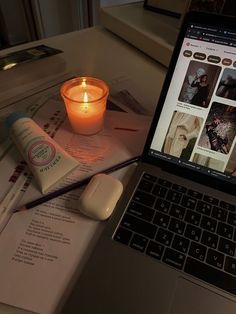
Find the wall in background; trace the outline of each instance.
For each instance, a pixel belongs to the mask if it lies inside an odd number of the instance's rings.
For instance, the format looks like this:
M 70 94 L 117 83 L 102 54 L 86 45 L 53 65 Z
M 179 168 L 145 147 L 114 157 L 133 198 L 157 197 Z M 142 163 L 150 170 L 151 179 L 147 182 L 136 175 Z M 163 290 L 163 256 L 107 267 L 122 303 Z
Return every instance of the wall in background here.
M 0 49 L 9 47 L 39 39 L 46 38 L 73 31 L 99 24 L 99 13 L 100 7 L 124 4 L 138 1 L 132 0 L 59 0 L 0 0 Z
M 98 3 L 99 5 L 99 0 L 59 0 L 20 0 L 0 0 L 0 44 L 1 48 L 7 48 L 19 44 L 35 40 L 49 37 L 81 29 L 92 25 L 93 8 L 93 4 Z

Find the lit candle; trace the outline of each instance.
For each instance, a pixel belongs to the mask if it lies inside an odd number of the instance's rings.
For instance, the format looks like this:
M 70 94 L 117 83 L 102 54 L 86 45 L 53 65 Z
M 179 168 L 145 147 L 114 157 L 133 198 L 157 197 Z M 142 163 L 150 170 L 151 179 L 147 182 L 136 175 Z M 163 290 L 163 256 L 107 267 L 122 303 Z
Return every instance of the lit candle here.
M 69 120 L 74 131 L 74 132 L 87 135 L 94 134 L 98 132 L 102 129 L 105 110 L 106 108 L 106 103 L 109 91 L 107 85 L 102 81 L 94 78 L 88 77 L 79 77 L 68 81 L 63 84 L 61 88 L 61 94 L 64 100 Z

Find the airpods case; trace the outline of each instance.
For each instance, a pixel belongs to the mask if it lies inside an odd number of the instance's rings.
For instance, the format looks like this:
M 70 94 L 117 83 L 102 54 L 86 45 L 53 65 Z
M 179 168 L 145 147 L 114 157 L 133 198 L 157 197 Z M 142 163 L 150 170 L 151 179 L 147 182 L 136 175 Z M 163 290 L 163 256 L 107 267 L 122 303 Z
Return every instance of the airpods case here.
M 99 220 L 104 220 L 108 218 L 112 214 L 113 210 L 123 191 L 123 186 L 121 182 L 117 179 L 116 179 L 111 176 L 104 174 L 96 174 L 91 180 L 82 193 L 79 200 L 79 211 L 88 216 L 94 219 Z

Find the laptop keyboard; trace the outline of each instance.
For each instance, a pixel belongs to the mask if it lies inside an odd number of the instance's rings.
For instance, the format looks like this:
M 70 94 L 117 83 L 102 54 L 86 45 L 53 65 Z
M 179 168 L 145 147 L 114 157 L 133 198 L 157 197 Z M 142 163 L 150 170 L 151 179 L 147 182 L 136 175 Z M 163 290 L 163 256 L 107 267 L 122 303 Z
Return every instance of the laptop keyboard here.
M 235 205 L 220 200 L 191 189 L 170 182 L 146 173 L 144 173 L 142 178 L 124 215 L 114 235 L 114 239 L 132 248 L 152 257 L 177 269 L 183 271 L 233 294 L 236 295 L 236 209 Z

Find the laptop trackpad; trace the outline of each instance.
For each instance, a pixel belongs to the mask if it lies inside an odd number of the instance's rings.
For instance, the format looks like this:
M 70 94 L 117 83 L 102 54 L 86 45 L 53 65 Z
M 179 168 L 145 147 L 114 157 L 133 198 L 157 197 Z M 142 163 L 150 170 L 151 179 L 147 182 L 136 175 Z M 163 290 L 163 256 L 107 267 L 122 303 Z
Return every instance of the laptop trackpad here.
M 200 314 L 220 314 L 224 313 L 231 314 L 235 314 L 236 303 L 194 283 L 183 278 L 179 278 L 177 284 L 176 288 L 176 292 L 171 308 L 170 314 Z

